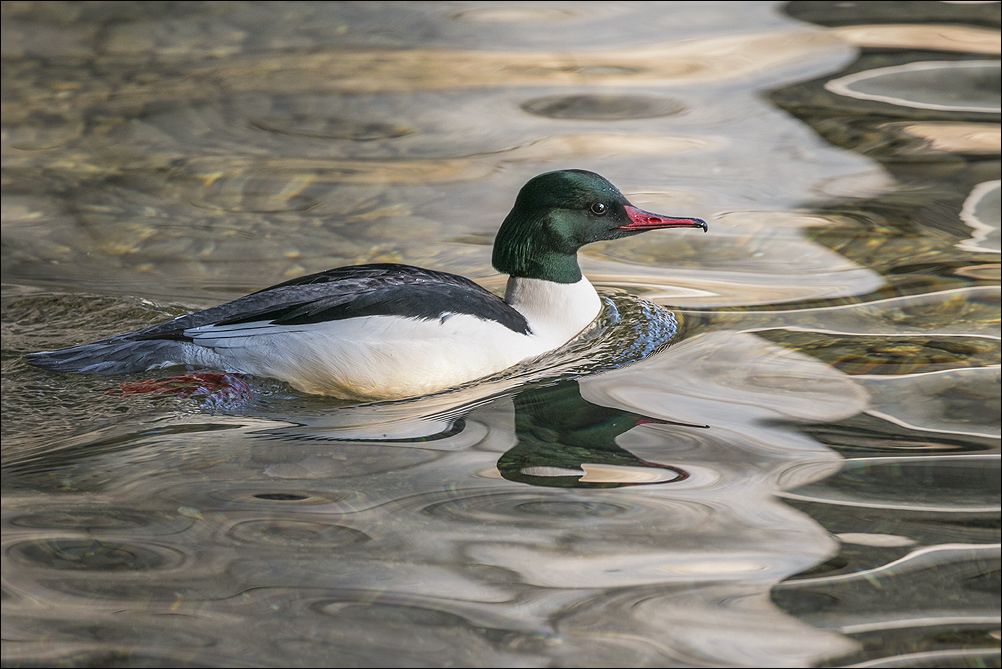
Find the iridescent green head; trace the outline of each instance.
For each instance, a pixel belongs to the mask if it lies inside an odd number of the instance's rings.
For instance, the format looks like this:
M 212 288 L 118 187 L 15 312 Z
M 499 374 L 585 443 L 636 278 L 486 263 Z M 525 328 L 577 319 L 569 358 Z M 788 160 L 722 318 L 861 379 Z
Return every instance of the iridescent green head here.
M 616 239 L 655 229 L 682 227 L 698 227 L 706 230 L 706 223 L 700 219 L 671 217 L 648 213 L 633 207 L 616 187 L 599 175 L 585 170 L 562 170 L 541 174 L 528 181 L 520 191 L 512 209 L 502 224 L 495 239 L 492 262 L 495 269 L 510 276 L 549 280 L 561 283 L 576 283 L 582 276 L 577 261 L 577 251 L 581 246 L 596 241 Z

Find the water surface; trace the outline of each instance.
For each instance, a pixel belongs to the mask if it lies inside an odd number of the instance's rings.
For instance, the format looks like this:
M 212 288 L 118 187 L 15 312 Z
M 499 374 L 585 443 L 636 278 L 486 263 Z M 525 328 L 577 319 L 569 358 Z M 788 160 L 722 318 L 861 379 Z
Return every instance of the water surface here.
M 915 3 L 905 18 L 888 3 L 288 3 L 17 3 L 3 6 L 3 661 L 11 665 L 656 666 L 997 666 L 999 662 L 999 3 Z M 358 262 L 403 262 L 464 274 L 499 292 L 505 280 L 490 269 L 490 244 L 520 185 L 538 173 L 566 167 L 603 173 L 642 209 L 708 219 L 708 235 L 663 231 L 585 248 L 581 266 L 607 300 L 601 321 L 566 349 L 528 366 L 448 393 L 404 402 L 357 405 L 302 394 L 268 379 L 251 379 L 249 400 L 111 393 L 125 378 L 64 376 L 27 367 L 21 355 L 131 330 L 310 272 Z

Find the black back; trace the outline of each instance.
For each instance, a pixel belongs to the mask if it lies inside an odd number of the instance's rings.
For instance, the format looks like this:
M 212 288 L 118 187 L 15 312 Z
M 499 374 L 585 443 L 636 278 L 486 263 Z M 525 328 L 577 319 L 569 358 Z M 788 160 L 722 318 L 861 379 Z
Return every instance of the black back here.
M 134 333 L 136 339 L 148 340 L 157 339 L 190 340 L 182 334 L 186 329 L 210 325 L 233 325 L 258 322 L 289 326 L 311 324 L 364 316 L 389 315 L 426 320 L 445 319 L 454 314 L 468 314 L 482 319 L 495 321 L 515 332 L 529 334 L 529 328 L 524 316 L 495 295 L 468 279 L 457 275 L 398 264 L 372 264 L 337 268 L 287 281 L 224 304 L 178 318 Z

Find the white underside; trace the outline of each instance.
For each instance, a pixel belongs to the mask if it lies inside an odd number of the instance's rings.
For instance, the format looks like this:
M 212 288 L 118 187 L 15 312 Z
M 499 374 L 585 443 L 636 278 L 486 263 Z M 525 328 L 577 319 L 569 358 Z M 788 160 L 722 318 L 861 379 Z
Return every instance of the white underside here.
M 529 335 L 518 333 L 498 323 L 464 314 L 448 314 L 441 319 L 425 320 L 387 316 L 368 316 L 300 326 L 279 326 L 258 323 L 233 326 L 205 326 L 184 331 L 194 342 L 185 346 L 186 359 L 177 362 L 218 368 L 233 372 L 280 379 L 305 392 L 355 399 L 399 399 L 433 393 L 499 372 L 522 361 L 562 346 L 589 325 L 600 312 L 601 302 L 591 284 L 584 278 L 572 285 L 529 279 L 509 279 L 505 300 L 525 316 L 531 331 Z

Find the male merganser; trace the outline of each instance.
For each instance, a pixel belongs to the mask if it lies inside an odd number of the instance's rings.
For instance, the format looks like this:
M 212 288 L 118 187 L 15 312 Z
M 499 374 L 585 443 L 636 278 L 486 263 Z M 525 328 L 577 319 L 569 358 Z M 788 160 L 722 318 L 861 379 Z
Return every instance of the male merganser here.
M 230 302 L 136 331 L 68 348 L 25 355 L 26 362 L 46 370 L 86 374 L 124 374 L 177 365 L 196 366 L 282 380 L 301 391 L 358 400 L 400 399 L 433 393 L 490 375 L 565 344 L 581 332 L 600 314 L 601 301 L 591 283 L 581 275 L 576 251 L 587 243 L 624 237 L 660 228 L 708 228 L 701 219 L 668 217 L 638 210 L 605 178 L 584 170 L 561 170 L 538 175 L 524 185 L 496 237 L 491 261 L 496 270 L 509 275 L 504 300 L 462 276 L 397 264 L 375 264 L 337 268 L 287 281 Z

